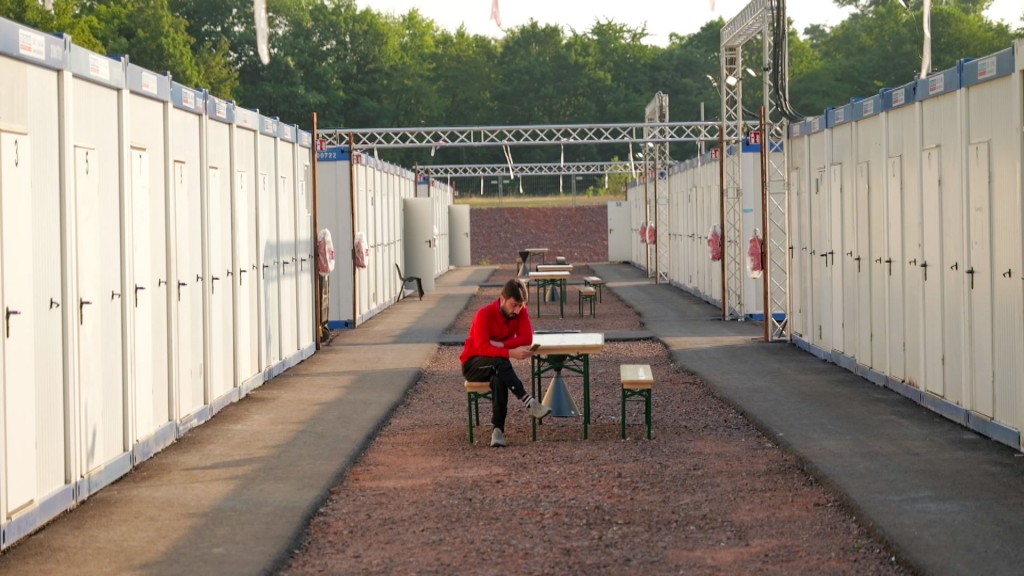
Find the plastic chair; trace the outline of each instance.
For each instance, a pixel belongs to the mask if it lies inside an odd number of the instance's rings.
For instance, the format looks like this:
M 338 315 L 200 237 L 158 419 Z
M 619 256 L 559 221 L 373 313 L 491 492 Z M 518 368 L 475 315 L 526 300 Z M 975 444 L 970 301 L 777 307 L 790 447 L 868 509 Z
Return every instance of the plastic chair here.
M 400 291 L 396 300 L 396 304 L 405 295 L 406 289 L 406 285 L 412 282 L 415 282 L 417 291 L 419 296 L 419 299 L 422 300 L 424 293 L 422 286 L 422 279 L 419 277 L 413 277 L 411 276 L 407 277 L 403 276 L 400 266 L 396 263 L 395 265 L 399 278 L 402 284 Z

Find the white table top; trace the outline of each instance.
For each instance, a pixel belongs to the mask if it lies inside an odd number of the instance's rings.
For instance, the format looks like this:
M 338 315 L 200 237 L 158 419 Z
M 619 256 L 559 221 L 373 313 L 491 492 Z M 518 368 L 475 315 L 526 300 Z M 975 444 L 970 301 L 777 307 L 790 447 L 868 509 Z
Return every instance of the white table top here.
M 559 354 L 569 354 L 598 353 L 603 349 L 604 341 L 604 333 L 543 333 L 534 335 L 533 342 L 537 348 L 533 352 L 538 355 Z
M 561 271 L 570 272 L 573 270 L 573 266 L 570 264 L 552 264 L 550 265 L 542 264 L 537 266 L 537 271 L 544 272 Z
M 555 279 L 568 279 L 571 274 L 567 271 L 536 272 L 532 271 L 528 273 L 530 279 L 550 280 Z
M 549 251 L 549 249 L 547 248 L 528 248 L 523 250 L 523 251 L 533 253 L 544 253 Z

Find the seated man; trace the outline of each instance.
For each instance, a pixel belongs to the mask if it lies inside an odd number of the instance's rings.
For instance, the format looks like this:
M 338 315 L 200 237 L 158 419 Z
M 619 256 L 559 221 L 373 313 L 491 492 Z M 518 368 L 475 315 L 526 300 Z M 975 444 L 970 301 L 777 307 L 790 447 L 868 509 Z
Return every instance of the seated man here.
M 460 359 L 464 377 L 469 381 L 490 381 L 493 400 L 491 447 L 506 447 L 506 441 L 503 433 L 507 412 L 509 389 L 525 406 L 532 417 L 541 419 L 552 411 L 527 392 L 514 370 L 510 359 L 528 359 L 533 355 L 529 348 L 532 343 L 533 331 L 527 308 L 528 291 L 526 285 L 518 279 L 511 279 L 504 286 L 498 299 L 482 308 L 476 313 Z

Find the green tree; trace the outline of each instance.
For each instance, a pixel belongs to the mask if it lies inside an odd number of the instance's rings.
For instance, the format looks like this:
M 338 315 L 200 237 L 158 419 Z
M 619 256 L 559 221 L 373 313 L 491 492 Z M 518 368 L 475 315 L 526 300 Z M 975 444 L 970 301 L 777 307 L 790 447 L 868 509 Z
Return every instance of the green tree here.
M 81 0 L 54 0 L 52 11 L 46 10 L 38 0 L 0 0 L 0 16 L 16 21 L 44 32 L 69 34 L 77 45 L 104 54 L 104 44 L 93 35 L 100 24 L 94 16 L 84 16 L 80 14 Z
M 170 71 L 175 80 L 191 86 L 199 87 L 201 76 L 192 51 L 193 40 L 186 31 L 186 21 L 170 12 L 167 0 L 100 0 L 86 4 L 83 14 L 94 17 L 100 24 L 95 33 L 98 40 L 102 42 L 108 52 L 116 54 L 127 54 L 132 62 L 155 71 Z

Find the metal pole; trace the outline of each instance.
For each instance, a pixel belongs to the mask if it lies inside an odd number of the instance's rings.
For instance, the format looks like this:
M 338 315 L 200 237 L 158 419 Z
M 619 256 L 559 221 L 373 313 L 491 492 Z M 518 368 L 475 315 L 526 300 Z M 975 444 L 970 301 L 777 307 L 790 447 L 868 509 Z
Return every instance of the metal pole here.
M 315 319 L 314 338 L 317 350 L 321 349 L 322 301 L 322 291 L 319 287 L 320 283 L 326 281 L 319 273 L 317 263 L 318 215 L 318 191 L 317 168 L 319 142 L 318 137 L 318 119 L 317 112 L 312 113 L 312 135 L 313 141 L 312 164 L 313 169 L 312 180 L 312 212 L 314 277 L 315 281 L 313 286 L 315 307 Z
M 771 342 L 770 325 L 772 321 L 772 304 L 769 298 L 770 283 L 769 274 L 770 267 L 767 261 L 767 246 L 769 214 L 768 181 L 768 150 L 771 140 L 767 138 L 766 127 L 766 108 L 763 104 L 760 109 L 760 119 L 761 147 L 760 154 L 762 205 L 762 229 L 761 257 L 764 325 L 764 342 Z
M 353 236 L 348 240 L 354 244 L 357 222 L 357 210 L 356 201 L 358 197 L 355 165 L 356 161 L 355 144 L 355 135 L 349 132 L 349 148 L 350 160 L 349 164 L 350 176 L 350 202 L 351 208 L 350 215 L 352 226 Z M 353 328 L 357 326 L 358 322 L 358 285 L 357 272 L 358 268 L 353 263 L 352 270 L 352 283 L 353 289 L 352 308 Z
M 722 127 L 720 131 L 719 144 L 719 165 L 720 187 L 720 238 L 722 254 L 721 265 L 721 296 L 722 320 L 728 320 L 726 292 L 727 293 L 726 283 L 725 234 L 725 206 L 726 196 L 725 173 L 725 165 L 727 153 L 725 146 L 725 139 L 726 123 L 723 116 Z

